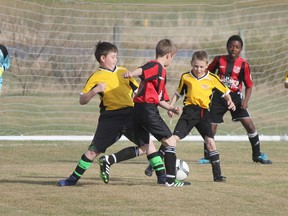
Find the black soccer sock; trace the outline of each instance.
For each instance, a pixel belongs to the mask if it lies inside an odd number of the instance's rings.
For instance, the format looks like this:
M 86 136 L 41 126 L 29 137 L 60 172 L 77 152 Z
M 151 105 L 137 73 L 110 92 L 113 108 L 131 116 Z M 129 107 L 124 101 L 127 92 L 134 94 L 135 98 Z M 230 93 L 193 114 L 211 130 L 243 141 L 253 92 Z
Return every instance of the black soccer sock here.
M 258 157 L 260 154 L 260 143 L 259 136 L 257 132 L 257 131 L 251 134 L 248 134 L 248 137 L 251 144 L 253 156 L 256 157 Z
M 154 153 L 147 155 L 147 158 L 149 162 L 155 171 L 155 172 L 157 176 L 161 176 L 165 175 L 165 169 L 163 161 L 161 157 L 160 157 L 158 152 L 154 152 Z
M 85 154 L 83 154 L 80 159 L 77 166 L 76 166 L 75 170 L 72 175 L 78 180 L 81 178 L 84 173 L 91 165 L 93 161 L 92 161 L 85 156 Z
M 170 184 L 174 182 L 175 181 L 176 171 L 176 147 L 168 146 L 165 150 L 165 157 L 164 157 L 166 172 L 166 182 L 168 182 Z
M 139 156 L 139 148 L 135 146 L 133 147 L 129 147 L 125 148 L 114 154 L 109 155 L 108 157 L 108 161 L 110 165 L 117 163 L 134 158 L 137 156 Z
M 213 177 L 221 176 L 220 158 L 219 152 L 216 150 L 209 152 L 209 158 L 211 162 L 212 168 Z
M 204 158 L 209 160 L 209 151 L 208 151 L 206 143 L 204 142 L 203 144 L 204 148 L 203 146 L 204 152 Z
M 166 147 L 165 146 L 161 144 L 161 145 L 158 151 L 159 155 L 163 160 L 164 158 Z

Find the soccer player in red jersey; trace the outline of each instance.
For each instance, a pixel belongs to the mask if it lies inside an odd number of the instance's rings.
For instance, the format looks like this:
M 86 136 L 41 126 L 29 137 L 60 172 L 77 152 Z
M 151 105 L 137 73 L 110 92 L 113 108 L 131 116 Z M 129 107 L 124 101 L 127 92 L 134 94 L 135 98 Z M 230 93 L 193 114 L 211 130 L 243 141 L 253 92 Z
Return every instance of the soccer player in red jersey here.
M 167 125 L 160 115 L 158 108 L 159 106 L 175 114 L 179 114 L 181 110 L 179 107 L 174 107 L 168 103 L 169 97 L 166 90 L 166 69 L 172 62 L 177 50 L 176 46 L 173 41 L 166 39 L 158 41 L 156 48 L 156 59 L 148 62 L 132 72 L 126 72 L 124 77 L 129 78 L 138 76 L 141 80 L 138 91 L 134 98 L 134 126 L 136 137 L 140 139 L 140 143 L 149 143 L 151 133 L 165 147 L 165 159 L 164 157 L 166 171 L 165 186 L 172 187 L 177 187 L 191 184 L 188 182 L 181 182 L 176 180 L 176 141 Z
M 237 108 L 235 111 L 229 110 L 232 117 L 232 121 L 240 121 L 247 132 L 252 149 L 252 161 L 263 164 L 272 164 L 271 160 L 268 159 L 267 154 L 261 153 L 259 136 L 257 132 L 252 119 L 247 109 L 249 100 L 252 92 L 253 83 L 252 81 L 250 68 L 248 62 L 240 56 L 243 46 L 242 38 L 238 35 L 233 35 L 228 40 L 226 46 L 229 55 L 216 56 L 208 67 L 209 71 L 218 75 L 221 81 L 227 85 L 231 91 L 230 94 L 233 101 Z M 228 111 L 226 101 L 220 96 L 218 91 L 215 91 L 213 96 L 211 110 L 210 108 L 212 128 L 215 136 L 218 124 L 223 123 L 223 116 Z M 204 143 L 204 158 L 200 159 L 198 163 L 209 163 L 206 146 Z M 242 91 L 243 83 L 245 86 L 245 97 L 242 96 Z

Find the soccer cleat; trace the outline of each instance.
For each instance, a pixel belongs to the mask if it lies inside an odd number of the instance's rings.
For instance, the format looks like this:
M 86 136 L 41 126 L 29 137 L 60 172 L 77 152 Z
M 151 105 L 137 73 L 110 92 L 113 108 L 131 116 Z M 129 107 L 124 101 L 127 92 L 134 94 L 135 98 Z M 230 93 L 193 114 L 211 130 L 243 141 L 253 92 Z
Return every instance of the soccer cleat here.
M 210 160 L 206 158 L 202 158 L 198 160 L 198 163 L 201 164 L 210 164 Z
M 214 182 L 226 182 L 226 177 L 222 176 L 215 176 L 214 178 Z
M 189 182 L 183 182 L 176 179 L 175 180 L 172 184 L 171 182 L 171 184 L 167 182 L 165 184 L 166 187 L 179 187 L 191 185 L 191 183 Z
M 272 161 L 268 159 L 267 155 L 265 153 L 264 156 L 262 152 L 258 157 L 254 157 L 252 154 L 252 158 L 254 162 L 264 164 L 272 164 Z
M 268 159 L 268 154 L 260 152 L 260 155 L 263 157 L 261 158 Z
M 78 180 L 73 176 L 72 175 L 67 178 L 68 179 L 59 180 L 58 185 L 61 186 L 72 186 L 76 184 Z
M 98 162 L 100 166 L 100 177 L 102 178 L 103 182 L 107 184 L 108 182 L 109 184 L 109 176 L 110 170 L 110 166 L 107 161 L 106 158 L 106 156 L 103 156 L 99 158 L 98 161 Z
M 149 164 L 145 170 L 145 175 L 151 177 L 153 175 L 153 171 L 154 171 L 151 164 Z

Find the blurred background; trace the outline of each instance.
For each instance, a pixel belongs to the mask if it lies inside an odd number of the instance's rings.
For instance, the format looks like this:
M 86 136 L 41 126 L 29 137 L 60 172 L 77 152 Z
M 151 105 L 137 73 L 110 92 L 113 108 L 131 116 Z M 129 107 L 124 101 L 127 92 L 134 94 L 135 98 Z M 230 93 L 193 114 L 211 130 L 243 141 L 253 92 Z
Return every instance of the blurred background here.
M 189 70 L 192 53 L 196 50 L 203 49 L 207 51 L 211 62 L 215 55 L 226 54 L 226 41 L 232 34 L 240 34 L 245 42 L 242 55 L 250 64 L 254 86 L 253 93 L 248 107 L 259 134 L 284 137 L 288 131 L 288 90 L 284 89 L 285 74 L 288 70 L 288 5 L 286 0 L 236 1 L 225 0 L 191 1 L 161 1 L 161 4 L 150 1 L 73 1 L 33 0 L 29 1 L 19 0 L 0 0 L 0 43 L 7 46 L 11 61 L 10 69 L 3 74 L 3 87 L 0 99 L 0 136 L 35 135 L 93 135 L 99 114 L 99 99 L 95 98 L 88 105 L 80 106 L 78 102 L 79 94 L 87 79 L 98 67 L 94 55 L 95 45 L 99 40 L 113 42 L 119 49 L 119 64 L 131 70 L 155 58 L 155 45 L 160 39 L 167 38 L 172 39 L 179 49 L 172 66 L 168 68 L 168 80 L 167 87 L 171 98 L 177 87 L 181 74 Z M 218 127 L 218 135 L 245 135 L 245 131 L 241 123 L 232 123 L 230 113 L 225 116 L 225 124 Z M 169 119 L 165 111 L 161 109 L 162 115 L 173 131 L 177 118 Z M 198 135 L 197 131 L 193 130 L 190 135 Z

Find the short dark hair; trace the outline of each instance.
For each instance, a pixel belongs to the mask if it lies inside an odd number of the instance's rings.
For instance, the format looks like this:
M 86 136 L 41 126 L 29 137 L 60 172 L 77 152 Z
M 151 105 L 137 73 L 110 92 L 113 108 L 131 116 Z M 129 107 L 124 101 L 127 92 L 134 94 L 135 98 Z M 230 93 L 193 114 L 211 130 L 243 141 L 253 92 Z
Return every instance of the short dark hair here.
M 100 63 L 101 59 L 101 57 L 102 55 L 107 56 L 109 52 L 114 52 L 118 53 L 118 51 L 117 47 L 113 44 L 109 42 L 105 42 L 99 41 L 96 45 L 96 49 L 94 54 L 97 61 Z
M 155 51 L 156 51 L 156 57 L 162 57 L 169 53 L 172 53 L 172 55 L 176 54 L 177 50 L 177 48 L 175 44 L 172 40 L 168 39 L 163 39 L 161 40 L 157 43 Z
M 195 51 L 192 56 L 192 60 L 190 61 L 195 61 L 196 59 L 201 61 L 205 61 L 208 65 L 208 55 L 206 51 L 202 50 L 200 51 Z
M 228 48 L 230 42 L 233 41 L 239 41 L 241 44 L 241 49 L 243 46 L 243 42 L 242 38 L 238 35 L 231 35 L 233 36 L 229 37 L 228 42 L 227 40 L 226 48 Z

